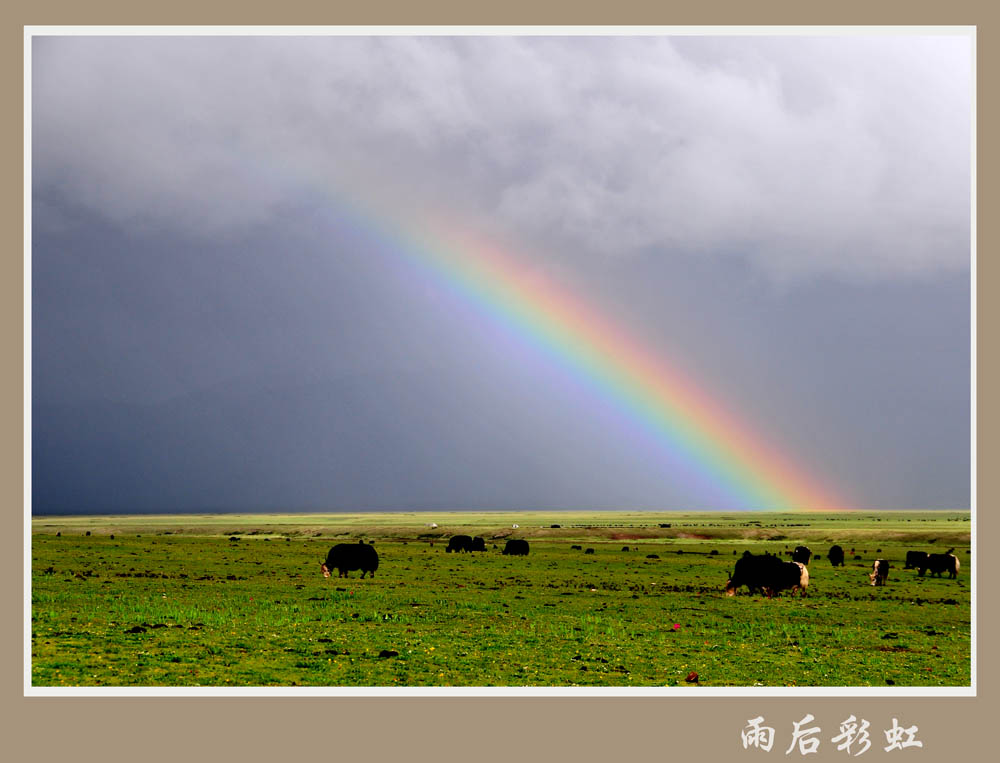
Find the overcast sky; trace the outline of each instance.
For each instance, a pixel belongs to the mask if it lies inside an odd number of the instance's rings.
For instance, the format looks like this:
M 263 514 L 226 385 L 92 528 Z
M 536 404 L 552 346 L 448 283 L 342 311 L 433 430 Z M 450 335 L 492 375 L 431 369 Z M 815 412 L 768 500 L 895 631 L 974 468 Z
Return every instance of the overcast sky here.
M 733 509 L 712 486 L 697 483 L 563 367 L 431 278 L 421 278 L 382 231 L 442 214 L 489 240 L 620 326 L 644 348 L 679 369 L 774 447 L 858 508 L 968 508 L 970 500 L 970 40 L 960 37 L 35 37 L 32 44 L 32 447 L 34 512 L 252 510 L 564 509 Z

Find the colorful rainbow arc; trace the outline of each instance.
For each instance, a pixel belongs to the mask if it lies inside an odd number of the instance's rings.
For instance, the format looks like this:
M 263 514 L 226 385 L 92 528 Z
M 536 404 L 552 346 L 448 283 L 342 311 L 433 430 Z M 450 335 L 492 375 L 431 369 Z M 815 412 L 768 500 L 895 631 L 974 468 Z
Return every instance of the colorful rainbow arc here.
M 774 510 L 843 510 L 849 506 L 756 436 L 677 370 L 639 346 L 634 340 L 580 300 L 544 280 L 493 245 L 460 233 L 457 224 L 430 229 L 426 221 L 409 228 L 363 212 L 356 203 L 349 204 L 356 220 L 384 239 L 393 250 L 484 313 L 507 326 L 515 335 L 539 348 L 583 380 L 607 402 L 646 429 L 696 476 L 727 492 L 735 504 L 724 508 Z
M 254 157 L 261 172 L 300 184 L 304 183 L 326 198 L 334 210 L 425 276 L 503 326 L 526 344 L 537 348 L 588 387 L 608 405 L 631 420 L 687 469 L 687 480 L 700 480 L 730 496 L 731 509 L 849 511 L 851 504 L 824 487 L 707 396 L 678 370 L 641 347 L 624 332 L 577 298 L 547 282 L 497 246 L 463 233 L 463 226 L 440 214 L 421 212 L 418 223 L 381 212 L 385 205 L 372 203 L 358 187 L 349 196 L 312 168 Z M 446 221 L 432 227 L 430 219 Z

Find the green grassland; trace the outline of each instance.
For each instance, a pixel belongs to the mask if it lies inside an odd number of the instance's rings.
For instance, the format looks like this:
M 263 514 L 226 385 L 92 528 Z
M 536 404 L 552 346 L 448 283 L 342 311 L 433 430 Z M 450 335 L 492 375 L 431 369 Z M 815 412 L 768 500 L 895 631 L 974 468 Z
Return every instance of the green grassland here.
M 971 629 L 969 512 L 747 514 L 574 512 L 38 517 L 32 521 L 31 558 L 32 682 L 33 686 L 690 686 L 969 686 Z M 725 596 L 722 587 L 742 551 L 784 553 L 801 542 L 823 556 L 833 542 L 853 551 L 843 568 L 833 568 L 824 557 L 811 561 L 808 596 Z M 319 566 L 331 544 L 362 539 L 375 544 L 381 562 L 375 578 L 323 578 Z M 922 577 L 902 567 L 906 549 L 945 551 L 953 546 L 962 566 L 957 579 Z M 447 538 L 461 532 L 487 539 L 487 553 L 447 554 Z M 894 566 L 886 588 L 870 587 L 867 574 L 875 557 L 890 559 Z M 501 555 L 507 537 L 528 538 L 532 548 L 528 558 Z M 572 544 L 596 550 L 586 555 Z

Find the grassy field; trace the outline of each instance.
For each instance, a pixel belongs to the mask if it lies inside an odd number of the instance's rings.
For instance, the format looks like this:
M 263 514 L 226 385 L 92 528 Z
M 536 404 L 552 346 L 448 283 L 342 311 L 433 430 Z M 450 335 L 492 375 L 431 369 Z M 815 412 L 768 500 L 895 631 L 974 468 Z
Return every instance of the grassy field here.
M 968 512 L 814 513 L 770 514 L 514 512 L 464 513 L 106 517 L 38 517 L 32 521 L 32 685 L 37 686 L 903 686 L 967 686 L 970 682 L 970 525 Z M 833 569 L 825 558 L 813 558 L 807 597 L 724 596 L 726 576 L 743 549 L 783 554 L 801 542 L 821 556 L 836 542 L 849 552 L 846 567 Z M 361 539 L 374 543 L 381 561 L 375 578 L 323 579 L 319 566 L 331 544 Z M 906 549 L 944 552 L 952 546 L 962 565 L 958 579 L 923 577 L 902 568 Z M 447 538 L 460 532 L 487 538 L 486 554 L 446 554 Z M 873 589 L 866 578 L 875 557 L 890 559 L 894 566 L 887 587 Z M 504 557 L 500 552 L 507 537 L 528 538 L 532 548 L 529 557 Z

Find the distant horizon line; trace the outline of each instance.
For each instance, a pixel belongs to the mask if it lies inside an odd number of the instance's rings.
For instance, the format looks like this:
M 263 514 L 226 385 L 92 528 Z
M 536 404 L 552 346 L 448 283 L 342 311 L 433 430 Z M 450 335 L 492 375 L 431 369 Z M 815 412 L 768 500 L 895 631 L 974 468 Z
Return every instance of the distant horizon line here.
M 328 515 L 437 513 L 450 514 L 492 513 L 503 514 L 558 513 L 628 513 L 673 514 L 683 513 L 712 514 L 736 513 L 741 514 L 784 514 L 918 512 L 949 512 L 971 513 L 971 508 L 944 507 L 940 508 L 858 508 L 830 510 L 777 508 L 773 509 L 659 509 L 629 508 L 491 508 L 487 509 L 437 508 L 380 509 L 301 509 L 295 510 L 245 509 L 153 510 L 127 512 L 117 511 L 53 511 L 31 512 L 31 518 L 58 518 L 102 516 L 110 517 L 161 516 L 193 516 L 262 515 Z

